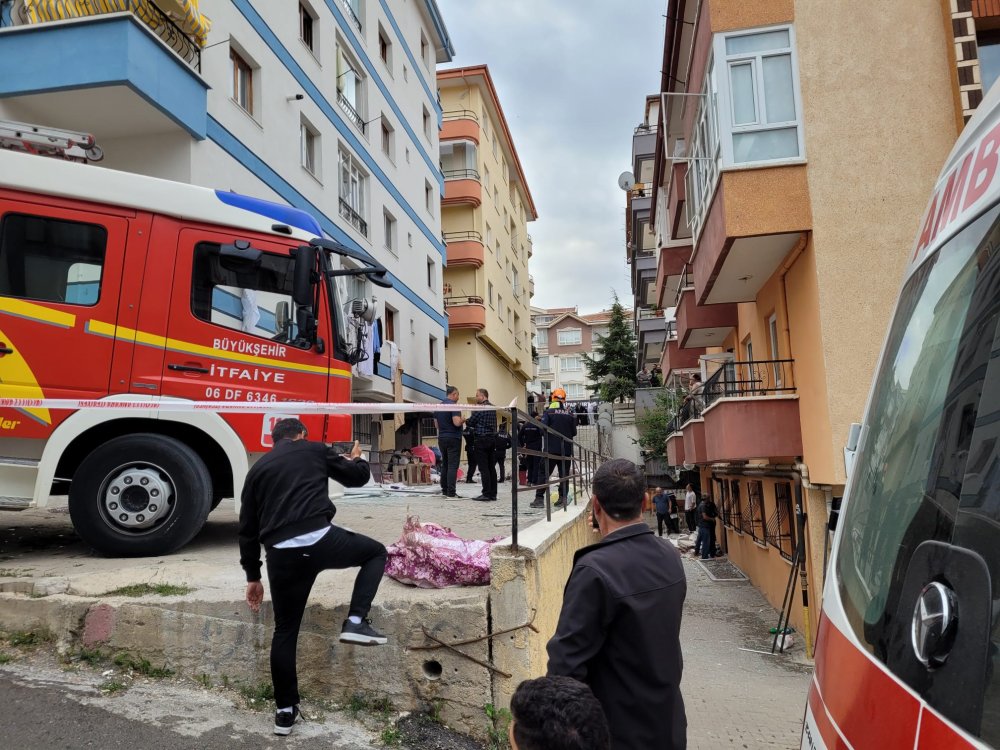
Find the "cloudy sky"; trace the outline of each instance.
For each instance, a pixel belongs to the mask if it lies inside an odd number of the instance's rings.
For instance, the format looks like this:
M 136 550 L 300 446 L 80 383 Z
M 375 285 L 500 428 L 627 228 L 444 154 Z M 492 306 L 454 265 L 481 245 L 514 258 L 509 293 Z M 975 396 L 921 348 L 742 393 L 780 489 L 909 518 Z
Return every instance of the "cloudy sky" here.
M 437 0 L 457 54 L 449 67 L 488 64 L 540 218 L 528 226 L 535 245 L 529 268 L 536 281 L 535 307 L 578 306 L 582 314 L 610 307 L 613 289 L 627 307 L 631 307 L 631 292 L 624 247 L 624 193 L 617 187 L 618 174 L 630 168 L 632 130 L 643 118 L 644 97 L 659 90 L 666 0 Z

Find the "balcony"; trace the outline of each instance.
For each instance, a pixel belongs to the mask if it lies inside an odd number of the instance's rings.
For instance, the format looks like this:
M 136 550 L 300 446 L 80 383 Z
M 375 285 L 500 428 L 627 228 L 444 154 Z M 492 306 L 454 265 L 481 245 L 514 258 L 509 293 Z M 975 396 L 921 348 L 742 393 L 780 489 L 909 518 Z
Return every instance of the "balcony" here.
M 449 330 L 465 329 L 472 330 L 484 330 L 486 326 L 486 310 L 483 298 L 478 296 L 470 295 L 466 296 L 448 296 L 444 298 L 444 306 L 449 319 L 448 324 Z
M 352 2 L 352 0 L 341 0 L 341 5 L 346 12 L 348 17 L 355 27 L 358 32 L 361 32 L 362 28 L 361 22 L 357 14 L 356 6 L 356 2 Z
M 682 239 L 691 237 L 691 230 L 687 220 L 686 197 L 686 184 L 687 162 L 680 161 L 673 163 L 671 168 L 669 194 L 668 213 L 670 221 L 671 238 Z
M 474 169 L 457 169 L 453 170 L 445 170 L 443 174 L 445 181 L 445 193 L 442 202 L 442 206 L 470 205 L 474 207 L 480 206 L 482 202 L 482 186 L 479 173 Z
M 362 134 L 366 134 L 366 123 L 363 117 L 345 95 L 341 89 L 337 90 L 337 100 L 340 107 L 345 113 L 347 117 Z
M 677 339 L 680 348 L 699 348 L 721 346 L 726 338 L 734 331 L 738 321 L 737 304 L 700 305 L 696 303 L 695 287 L 691 283 L 691 276 L 685 272 L 679 289 L 676 307 Z
M 640 366 L 650 366 L 659 362 L 662 352 L 663 345 L 666 338 L 666 325 L 662 310 L 647 310 L 639 309 L 635 321 L 637 340 L 637 349 Z
M 761 169 L 752 169 L 723 172 L 705 218 L 692 260 L 694 281 L 700 303 L 707 305 L 754 301 L 760 289 L 774 274 L 791 251 L 804 239 L 812 224 L 805 164 Z
M 658 253 L 651 251 L 634 252 L 631 258 L 631 272 L 632 290 L 638 306 L 655 307 L 655 286 L 658 263 Z
M 673 306 L 677 290 L 680 284 L 685 267 L 691 256 L 692 248 L 691 244 L 683 244 L 664 247 L 660 248 L 657 260 L 655 282 L 655 288 L 653 294 L 655 305 L 662 308 Z
M 481 129 L 478 116 L 474 111 L 464 109 L 460 110 L 450 110 L 442 112 L 442 128 L 440 134 L 440 141 L 461 140 L 470 140 L 478 146 L 480 142 L 480 135 Z
M 366 221 L 344 198 L 339 198 L 339 210 L 341 217 L 345 218 L 354 228 L 364 236 L 368 238 L 368 226 Z
M 201 49 L 209 21 L 196 14 L 177 23 L 149 0 L 109 0 L 53 4 L 35 3 L 28 7 L 20 0 L 0 17 L 0 68 L 9 72 L 0 78 L 3 117 L 95 134 L 106 147 L 109 139 L 183 132 L 200 141 L 207 137 L 207 83 L 199 76 Z
M 666 443 L 666 453 L 669 466 L 683 466 L 686 462 L 686 458 L 684 450 L 683 432 L 675 432 L 668 436 Z
M 443 233 L 442 237 L 446 245 L 446 255 L 448 267 L 457 266 L 472 266 L 479 269 L 484 263 L 485 253 L 482 235 L 477 231 L 454 231 Z
M 705 382 L 703 390 L 707 462 L 744 461 L 757 458 L 775 459 L 802 456 L 802 438 L 792 360 L 727 362 Z
M 530 259 L 533 255 L 533 240 L 530 234 L 526 234 L 527 246 L 527 254 Z
M 707 464 L 706 437 L 706 424 L 702 416 L 702 407 L 700 398 L 694 397 L 685 401 L 681 408 L 677 418 L 682 433 L 684 462 L 688 464 Z
M 657 135 L 657 127 L 649 125 L 640 125 L 634 129 L 632 148 L 632 164 L 635 166 L 638 160 L 651 158 L 655 153 L 655 147 Z M 635 177 L 639 177 L 638 172 Z
M 670 379 L 672 374 L 682 371 L 698 369 L 700 365 L 700 356 L 706 353 L 704 348 L 680 348 L 677 338 L 676 320 L 672 320 L 667 323 L 663 352 L 660 362 L 660 366 L 666 380 Z
M 529 294 L 529 298 L 533 298 L 535 294 L 535 282 L 533 276 L 529 274 L 528 288 Z

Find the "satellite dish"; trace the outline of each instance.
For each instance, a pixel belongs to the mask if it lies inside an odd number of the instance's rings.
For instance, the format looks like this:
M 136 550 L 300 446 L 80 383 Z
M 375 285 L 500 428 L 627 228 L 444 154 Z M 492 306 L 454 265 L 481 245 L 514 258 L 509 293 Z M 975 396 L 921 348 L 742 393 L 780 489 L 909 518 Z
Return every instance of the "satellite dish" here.
M 618 186 L 624 191 L 630 191 L 635 184 L 635 179 L 633 174 L 629 171 L 625 171 L 618 177 Z

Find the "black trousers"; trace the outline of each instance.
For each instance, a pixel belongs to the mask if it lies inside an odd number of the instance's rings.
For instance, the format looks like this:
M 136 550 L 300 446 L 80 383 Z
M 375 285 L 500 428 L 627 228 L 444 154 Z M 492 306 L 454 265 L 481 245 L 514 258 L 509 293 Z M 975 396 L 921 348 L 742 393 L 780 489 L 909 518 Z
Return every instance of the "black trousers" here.
M 490 498 L 497 498 L 497 476 L 495 458 L 495 437 L 491 435 L 480 434 L 476 435 L 474 445 L 476 463 L 479 469 L 482 485 L 482 496 Z
M 441 452 L 440 482 L 443 494 L 456 494 L 456 481 L 461 450 L 461 437 L 439 437 L 438 446 Z
M 471 483 L 473 482 L 473 476 L 475 473 L 477 466 L 474 445 L 470 449 L 468 441 L 466 444 L 466 458 L 468 466 L 466 477 L 466 482 Z
M 671 521 L 669 514 L 656 512 L 657 520 L 658 535 L 662 537 L 664 527 L 666 526 L 668 534 L 671 533 Z
M 505 465 L 506 459 L 507 449 L 497 447 L 494 451 L 494 462 L 497 466 L 498 476 L 498 480 L 501 484 L 506 481 L 506 469 Z M 516 473 L 513 467 L 512 468 L 512 473 Z
M 289 548 L 266 548 L 266 562 L 275 622 L 270 655 L 270 665 L 276 705 L 280 708 L 294 706 L 300 702 L 297 680 L 296 659 L 297 639 L 306 603 L 317 576 L 322 570 L 339 569 L 360 566 L 354 585 L 348 616 L 366 617 L 383 575 L 387 556 L 386 549 L 380 542 L 334 525 L 321 540 L 310 546 Z
M 537 485 L 546 481 L 544 474 L 544 459 L 539 456 L 530 455 L 525 456 L 528 484 L 533 485 Z M 539 488 L 535 490 L 535 500 L 544 500 L 545 488 Z M 540 451 L 540 447 L 535 449 Z
M 552 476 L 553 470 L 557 470 L 561 481 L 559 483 L 558 497 L 564 499 L 568 497 L 568 490 L 569 482 L 567 478 L 571 472 L 572 455 L 564 458 L 548 458 L 548 472 L 546 479 Z
M 689 532 L 693 532 L 696 528 L 695 521 L 695 509 L 690 510 L 685 510 L 685 514 L 686 524 Z

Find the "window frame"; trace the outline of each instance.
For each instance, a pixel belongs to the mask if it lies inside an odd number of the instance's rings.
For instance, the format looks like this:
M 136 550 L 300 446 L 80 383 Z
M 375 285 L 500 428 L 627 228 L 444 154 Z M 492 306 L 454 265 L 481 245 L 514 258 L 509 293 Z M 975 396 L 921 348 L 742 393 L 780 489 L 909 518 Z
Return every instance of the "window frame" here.
M 321 182 L 321 136 L 319 132 L 305 117 L 300 117 L 300 165 L 314 178 Z M 311 157 L 312 164 L 307 163 Z
M 340 215 L 348 221 L 352 229 L 358 232 L 367 239 L 371 236 L 367 218 L 369 174 L 362 167 L 359 161 L 355 159 L 346 146 L 340 144 L 338 148 L 338 204 L 340 208 Z M 345 215 L 340 201 L 345 202 L 359 219 L 360 225 L 356 225 L 352 217 Z M 348 171 L 348 192 L 346 198 L 343 192 L 345 188 L 345 164 Z M 357 198 L 357 205 L 351 200 Z M 355 180 L 358 185 L 355 190 Z
M 582 328 L 562 328 L 557 331 L 557 344 L 560 346 L 569 346 L 582 345 Z M 577 334 L 577 340 L 573 341 L 563 341 L 564 335 L 569 333 L 573 333 Z
M 254 110 L 255 66 L 248 61 L 243 53 L 231 45 L 230 50 L 230 62 L 232 78 L 231 83 L 230 99 L 246 113 L 256 120 Z M 240 74 L 244 69 L 246 73 L 246 84 L 243 88 Z
M 713 63 L 719 104 L 715 111 L 721 144 L 722 169 L 744 169 L 778 165 L 804 163 L 806 159 L 804 136 L 804 123 L 796 40 L 794 24 L 781 24 L 716 34 L 713 40 Z M 762 117 L 766 110 L 766 96 L 763 90 L 763 58 L 778 56 L 790 55 L 795 120 L 772 123 L 762 122 Z M 736 162 L 734 154 L 734 135 L 782 130 L 796 128 L 798 155 Z M 752 124 L 733 125 L 733 102 L 730 75 L 731 68 L 741 64 L 750 64 L 754 91 L 754 104 L 756 121 Z M 748 53 L 727 53 L 726 41 L 734 38 L 755 36 L 787 30 L 789 37 L 789 46 Z
M 319 20 L 318 16 L 310 6 L 301 0 L 298 2 L 299 8 L 299 39 L 312 55 L 318 59 L 319 49 Z M 307 25 L 306 21 L 307 17 L 309 20 Z M 309 39 L 305 38 L 308 34 Z

